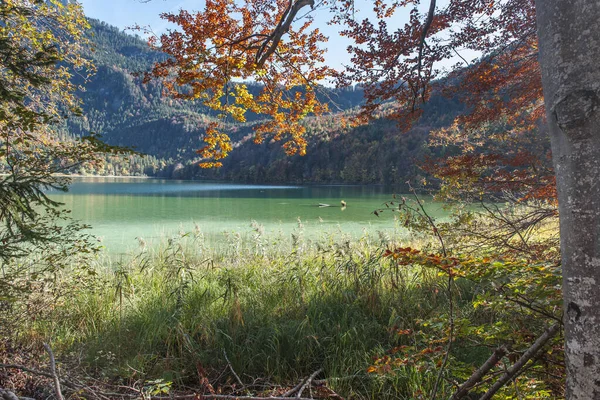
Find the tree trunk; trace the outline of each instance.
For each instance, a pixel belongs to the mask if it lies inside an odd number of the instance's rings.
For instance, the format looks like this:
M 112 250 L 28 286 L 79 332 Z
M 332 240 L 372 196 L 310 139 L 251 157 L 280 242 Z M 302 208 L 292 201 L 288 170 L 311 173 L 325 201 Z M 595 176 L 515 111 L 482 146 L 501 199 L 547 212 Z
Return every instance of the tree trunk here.
M 549 128 L 552 142 L 553 160 L 556 174 L 559 204 L 563 278 L 565 337 L 567 372 L 567 399 L 600 399 L 600 25 L 600 0 L 536 0 L 537 22 L 544 93 Z

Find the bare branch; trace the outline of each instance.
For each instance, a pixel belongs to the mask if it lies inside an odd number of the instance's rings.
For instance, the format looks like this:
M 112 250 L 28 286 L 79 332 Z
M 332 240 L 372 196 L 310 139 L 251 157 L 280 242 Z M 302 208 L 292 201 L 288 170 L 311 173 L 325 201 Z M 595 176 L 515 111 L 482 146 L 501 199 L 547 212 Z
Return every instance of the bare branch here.
M 421 35 L 419 45 L 418 66 L 417 64 L 418 77 L 420 80 L 422 65 L 423 51 L 426 45 L 426 40 L 427 34 L 431 26 L 435 14 L 436 0 L 430 0 L 430 5 L 427 17 Z
M 303 378 L 297 385 L 280 396 L 283 397 L 290 397 L 303 386 L 304 382 L 305 382 Z
M 229 368 L 232 373 L 233 374 L 237 381 L 241 386 L 241 388 L 244 388 L 245 386 L 238 375 L 233 368 L 233 367 L 229 359 L 225 350 L 224 348 L 223 351 L 223 352 Z
M 51 373 L 54 383 L 56 394 L 58 400 L 64 400 L 61 390 L 59 378 L 56 371 L 56 364 L 55 360 L 54 355 L 50 346 L 46 343 L 43 344 L 43 345 L 47 352 L 49 356 L 50 360 L 50 365 Z
M 545 331 L 536 341 L 517 361 L 479 400 L 488 400 L 492 398 L 499 389 L 503 387 L 506 383 L 515 378 L 523 371 L 523 369 L 529 360 L 533 358 L 542 348 L 559 330 L 561 325 L 556 323 Z
M 462 398 L 467 395 L 470 390 L 498 363 L 507 352 L 506 348 L 502 347 L 495 350 L 485 363 L 471 375 L 467 381 L 461 385 L 452 397 L 451 400 L 458 400 Z
M 303 392 L 306 387 L 311 385 L 312 380 L 320 373 L 322 372 L 322 369 L 319 369 L 313 373 L 305 382 L 300 388 L 297 395 L 296 396 L 297 399 L 301 398 Z

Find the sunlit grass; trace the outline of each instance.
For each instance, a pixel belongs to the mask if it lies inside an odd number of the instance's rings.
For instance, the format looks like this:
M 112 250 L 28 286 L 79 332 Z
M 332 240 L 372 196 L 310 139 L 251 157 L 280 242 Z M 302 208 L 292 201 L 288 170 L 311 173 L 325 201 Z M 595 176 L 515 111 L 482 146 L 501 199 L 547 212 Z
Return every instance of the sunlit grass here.
M 322 367 L 332 389 L 346 396 L 353 393 L 354 398 L 407 398 L 421 386 L 431 384 L 431 377 L 417 375 L 412 370 L 384 377 L 366 372 L 373 359 L 398 343 L 397 328 L 413 328 L 414 321 L 444 305 L 444 296 L 439 294 L 440 279 L 433 274 L 395 267 L 382 254 L 386 247 L 405 243 L 381 243 L 382 237 L 366 236 L 355 242 L 326 238 L 318 243 L 305 241 L 300 234 L 285 245 L 265 239 L 257 232 L 253 240 L 244 242 L 233 236 L 229 251 L 214 251 L 204 242 L 200 232 L 193 232 L 165 240 L 161 246 L 153 249 L 141 248 L 139 253 L 121 261 L 102 259 L 97 267 L 99 275 L 92 285 L 80 288 L 55 310 L 54 323 L 40 321 L 32 324 L 31 329 L 41 336 L 51 336 L 61 352 L 77 352 L 86 367 L 96 375 L 119 381 L 158 378 L 181 386 L 198 384 L 198 366 L 206 370 L 212 384 L 231 385 L 231 374 L 223 373 L 226 353 L 236 372 L 249 383 L 261 378 L 272 385 L 290 385 Z
M 460 382 L 487 359 L 495 343 L 506 341 L 506 332 L 497 337 L 494 332 L 506 329 L 509 334 L 516 318 L 529 329 L 542 330 L 547 322 L 521 315 L 523 311 L 504 301 L 493 280 L 506 281 L 502 264 L 488 277 L 455 278 L 450 286 L 447 275 L 438 268 L 400 262 L 384 256 L 387 249 L 417 248 L 424 254 L 441 254 L 440 244 L 427 235 L 427 225 L 417 234 L 374 232 L 355 239 L 345 234 L 324 234 L 317 239 L 305 237 L 302 220 L 291 235 L 267 235 L 261 225 L 253 221 L 245 233 L 229 232 L 218 245 L 197 226 L 150 246 L 141 239 L 137 251 L 118 257 L 103 255 L 96 259 L 92 276 L 77 268 L 61 270 L 52 286 L 59 295 L 46 296 L 48 307 L 35 316 L 31 300 L 19 330 L 26 342 L 51 341 L 61 359 L 82 367 L 84 374 L 128 388 L 148 381 L 171 382 L 176 389 L 199 388 L 201 376 L 228 394 L 239 385 L 226 360 L 255 395 L 265 388 L 275 390 L 292 387 L 301 379 L 320 369 L 329 387 L 348 399 L 412 399 L 433 391 L 442 357 L 416 361 L 410 357 L 435 348 L 444 349 L 448 342 L 450 298 L 456 327 L 451 354 L 452 372 L 449 366 L 438 390 L 441 396 L 450 396 L 456 388 L 451 382 Z M 506 263 L 506 273 L 523 283 L 525 291 L 542 286 L 527 284 L 528 280 L 553 283 L 555 276 L 541 268 L 511 275 L 511 262 Z M 497 268 L 488 256 L 494 248 L 479 246 L 464 264 Z M 535 251 L 537 241 L 551 240 L 556 226 L 552 220 L 529 232 Z M 479 234 L 465 229 L 450 236 L 449 246 L 468 248 L 470 237 Z M 507 231 L 496 229 L 493 233 L 517 245 L 527 237 L 512 234 L 510 225 Z M 490 233 L 494 225 L 475 225 L 470 226 Z M 399 347 L 410 348 L 408 356 L 396 352 Z M 477 306 L 495 300 L 499 306 Z M 487 298 L 485 293 L 497 294 L 499 298 Z M 454 226 L 440 225 L 447 233 Z

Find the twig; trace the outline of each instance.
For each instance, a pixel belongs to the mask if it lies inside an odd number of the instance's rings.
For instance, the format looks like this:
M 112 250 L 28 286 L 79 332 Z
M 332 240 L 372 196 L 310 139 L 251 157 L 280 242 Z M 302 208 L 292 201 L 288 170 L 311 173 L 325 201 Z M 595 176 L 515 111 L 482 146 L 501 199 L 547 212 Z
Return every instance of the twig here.
M 62 385 L 69 388 L 73 390 L 79 390 L 83 389 L 90 393 L 93 397 L 109 397 L 113 396 L 126 397 L 135 397 L 127 394 L 113 393 L 107 393 L 94 390 L 86 386 L 79 384 L 74 383 L 68 380 L 62 379 Z M 46 377 L 51 379 L 55 379 L 53 375 L 49 373 L 26 367 L 21 365 L 13 364 L 0 364 L 0 369 L 15 369 L 30 373 L 34 375 Z
M 26 372 L 28 372 L 35 375 L 42 376 L 49 378 L 54 378 L 51 374 L 33 369 L 24 366 L 13 364 L 0 364 L 0 368 L 7 369 L 17 369 Z
M 56 371 L 56 365 L 54 355 L 50 346 L 46 343 L 43 344 L 43 345 L 49 355 L 50 361 L 50 366 L 52 378 L 54 382 L 55 389 L 58 400 L 64 400 L 61 390 L 59 378 Z
M 320 368 L 311 375 L 308 378 L 305 382 L 300 388 L 297 395 L 296 394 L 296 398 L 301 398 L 303 392 L 306 387 L 310 385 L 312 381 L 318 374 L 322 372 L 322 368 Z
M 233 368 L 233 367 L 229 359 L 225 350 L 224 348 L 223 351 L 223 352 L 229 368 L 232 373 L 236 379 L 237 381 L 241 386 L 241 388 L 244 388 L 245 386 L 238 375 Z
M 562 320 L 558 317 L 542 309 L 537 308 L 530 304 L 528 304 L 524 301 L 518 300 L 517 298 L 513 298 L 505 292 L 503 287 L 499 289 L 503 292 L 506 299 L 532 311 L 540 314 L 547 318 L 552 319 L 558 322 L 558 323 L 562 323 Z M 519 295 L 520 298 L 524 296 Z M 526 297 L 525 300 L 529 300 Z
M 447 271 L 448 273 L 447 291 L 449 306 L 449 329 L 448 342 L 443 360 L 438 373 L 431 395 L 431 400 L 435 400 L 443 377 L 443 373 L 447 365 L 453 345 L 455 324 L 454 317 L 454 303 L 452 291 L 454 280 L 452 269 L 451 268 Z M 448 258 L 448 253 L 443 238 L 434 220 L 426 210 L 416 191 L 408 181 L 408 185 L 422 213 L 427 219 L 440 244 L 444 258 Z M 432 7 L 430 10 L 431 18 L 433 18 L 433 11 L 435 7 L 435 0 L 431 0 Z
M 485 363 L 470 376 L 466 382 L 462 384 L 451 398 L 451 400 L 458 400 L 462 398 L 467 395 L 470 390 L 480 381 L 481 381 L 486 374 L 503 358 L 507 351 L 504 347 L 502 347 L 495 350 Z
M 467 67 L 471 64 L 455 49 L 457 48 L 452 48 L 452 49 L 458 57 L 460 57 L 463 61 Z
M 283 394 L 282 393 L 281 397 L 291 397 L 291 395 L 300 389 L 304 383 L 305 382 L 303 378 L 295 387 L 294 387 Z
M 422 215 L 428 220 L 428 222 L 437 238 L 440 244 L 444 257 L 448 256 L 446 247 L 442 236 L 434 220 L 429 214 L 426 210 L 414 187 L 410 183 L 410 181 L 407 181 L 408 186 L 414 197 L 418 205 L 421 210 Z
M 488 400 L 492 398 L 497 391 L 509 381 L 517 377 L 522 371 L 527 362 L 537 354 L 541 349 L 560 329 L 560 324 L 556 323 L 545 331 L 523 355 L 517 361 L 479 400 Z

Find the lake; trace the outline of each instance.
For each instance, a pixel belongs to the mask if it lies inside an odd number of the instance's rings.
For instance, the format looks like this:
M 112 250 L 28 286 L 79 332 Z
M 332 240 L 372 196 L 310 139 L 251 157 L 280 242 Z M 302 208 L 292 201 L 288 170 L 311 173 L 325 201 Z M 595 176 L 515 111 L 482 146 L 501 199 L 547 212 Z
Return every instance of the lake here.
M 407 234 L 394 219 L 392 211 L 378 217 L 372 213 L 392 198 L 395 189 L 382 186 L 331 185 L 327 186 L 286 186 L 252 185 L 151 179 L 90 177 L 74 179 L 68 193 L 50 192 L 52 198 L 64 203 L 72 212 L 73 217 L 92 226 L 91 232 L 99 238 L 110 254 L 118 254 L 134 251 L 139 247 L 138 238 L 142 238 L 149 246 L 180 232 L 192 232 L 197 229 L 213 243 L 225 242 L 227 234 L 238 233 L 243 236 L 253 234 L 252 220 L 263 227 L 265 237 L 273 236 L 288 237 L 300 231 L 307 238 L 317 240 L 327 235 L 336 238 L 359 238 L 366 232 L 373 235 L 387 234 L 391 237 Z M 429 204 L 430 213 L 440 216 L 445 213 L 439 204 Z M 342 199 L 347 203 L 347 207 L 341 208 Z M 318 207 L 328 203 L 331 207 Z

